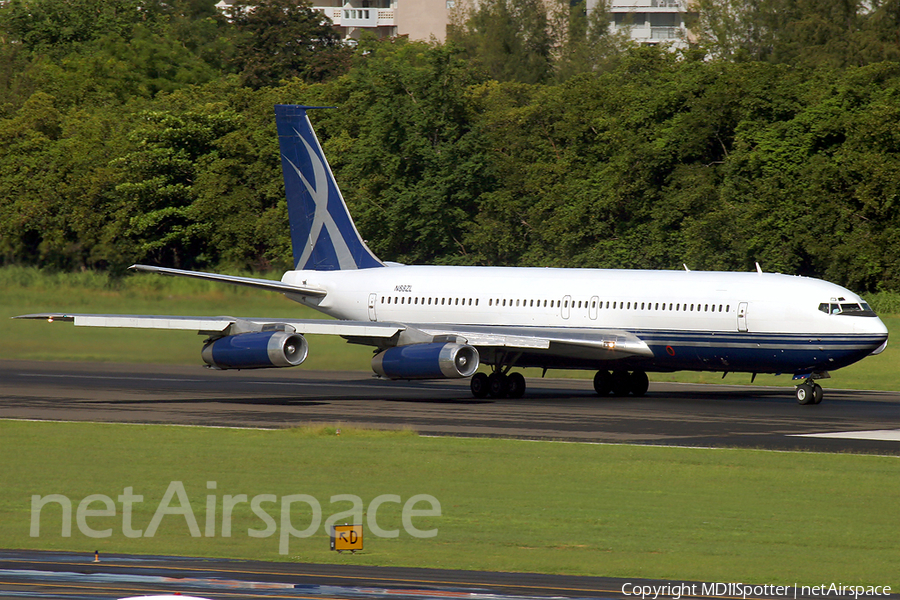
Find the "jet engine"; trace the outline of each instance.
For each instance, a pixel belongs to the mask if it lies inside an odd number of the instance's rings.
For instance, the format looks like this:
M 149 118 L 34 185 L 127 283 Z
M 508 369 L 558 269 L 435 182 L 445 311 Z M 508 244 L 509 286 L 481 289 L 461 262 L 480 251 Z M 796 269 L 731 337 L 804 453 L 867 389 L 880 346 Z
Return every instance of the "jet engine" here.
M 247 369 L 297 366 L 306 359 L 308 352 L 308 343 L 302 335 L 280 331 L 267 331 L 237 334 L 223 337 L 206 344 L 201 353 L 203 360 L 210 366 L 216 369 Z
M 372 359 L 372 368 L 377 374 L 390 379 L 426 379 L 461 378 L 473 375 L 479 366 L 479 355 L 477 349 L 469 345 L 454 343 L 421 343 L 394 347 L 380 353 Z

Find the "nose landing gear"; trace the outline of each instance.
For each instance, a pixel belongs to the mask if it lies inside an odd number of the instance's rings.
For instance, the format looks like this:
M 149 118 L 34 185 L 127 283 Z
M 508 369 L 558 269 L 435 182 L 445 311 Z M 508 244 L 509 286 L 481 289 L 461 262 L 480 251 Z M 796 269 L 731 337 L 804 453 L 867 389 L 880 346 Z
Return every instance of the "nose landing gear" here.
M 797 386 L 795 391 L 797 402 L 802 405 L 819 404 L 823 398 L 823 389 L 820 385 L 809 379 L 804 383 Z

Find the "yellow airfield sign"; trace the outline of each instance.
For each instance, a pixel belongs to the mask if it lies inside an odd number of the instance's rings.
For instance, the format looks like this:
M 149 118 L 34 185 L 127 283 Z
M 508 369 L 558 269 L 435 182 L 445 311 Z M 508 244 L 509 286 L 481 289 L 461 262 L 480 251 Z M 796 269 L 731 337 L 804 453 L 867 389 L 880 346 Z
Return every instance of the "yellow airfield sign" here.
M 355 552 L 363 549 L 363 529 L 362 525 L 334 525 L 331 534 L 331 550 L 335 550 L 339 552 L 348 551 Z

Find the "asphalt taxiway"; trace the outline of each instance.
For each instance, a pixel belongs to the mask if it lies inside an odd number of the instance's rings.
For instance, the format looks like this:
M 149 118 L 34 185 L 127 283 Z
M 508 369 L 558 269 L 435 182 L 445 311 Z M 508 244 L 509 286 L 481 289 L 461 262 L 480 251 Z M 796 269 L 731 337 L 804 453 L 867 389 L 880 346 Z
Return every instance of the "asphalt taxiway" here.
M 181 594 L 213 599 L 248 598 L 283 598 L 309 600 L 351 600 L 388 597 L 398 600 L 561 600 L 600 599 L 633 600 L 641 598 L 637 590 L 646 590 L 645 600 L 651 599 L 656 589 L 657 600 L 691 599 L 730 600 L 775 600 L 822 599 L 821 595 L 808 593 L 801 587 L 766 584 L 754 585 L 717 582 L 687 582 L 522 573 L 506 573 L 325 564 L 281 563 L 176 557 L 105 554 L 95 563 L 92 555 L 83 553 L 0 550 L 0 597 L 51 600 L 103 600 L 142 595 Z M 861 600 L 896 600 L 897 594 L 861 595 Z
M 900 454 L 900 393 L 827 389 L 824 403 L 816 406 L 798 406 L 790 388 L 652 383 L 646 398 L 597 398 L 588 379 L 530 379 L 525 399 L 472 399 L 466 381 L 395 382 L 380 380 L 361 372 L 313 372 L 296 369 L 256 371 L 210 371 L 201 367 L 16 361 L 0 361 L 0 418 L 83 421 L 159 423 L 210 426 L 282 428 L 314 423 L 342 423 L 384 428 L 410 428 L 427 435 L 484 436 L 595 442 Z

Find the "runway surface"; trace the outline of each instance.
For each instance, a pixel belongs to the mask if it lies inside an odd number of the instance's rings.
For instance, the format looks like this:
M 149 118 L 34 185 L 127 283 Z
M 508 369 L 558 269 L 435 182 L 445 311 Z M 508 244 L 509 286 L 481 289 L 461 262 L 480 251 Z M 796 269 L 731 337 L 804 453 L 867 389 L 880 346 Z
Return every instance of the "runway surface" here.
M 239 598 L 288 598 L 310 600 L 350 600 L 387 597 L 399 600 L 545 600 L 550 598 L 569 599 L 635 599 L 635 590 L 647 586 L 660 592 L 657 600 L 675 600 L 676 593 L 681 598 L 736 599 L 776 599 L 821 598 L 790 586 L 780 590 L 771 587 L 730 588 L 724 583 L 683 582 L 517 573 L 501 573 L 339 565 L 326 565 L 127 555 L 103 555 L 97 563 L 93 556 L 75 553 L 0 550 L 0 597 L 51 600 L 101 600 L 152 594 L 182 594 L 214 599 Z M 898 598 L 894 595 L 860 596 L 863 600 L 889 600 Z
M 258 371 L 210 371 L 199 367 L 0 361 L 0 418 L 185 424 L 190 425 L 281 428 L 313 423 L 343 423 L 385 428 L 410 428 L 427 435 L 488 436 L 575 441 L 872 453 L 900 455 L 900 393 L 826 389 L 825 401 L 819 406 L 799 406 L 794 399 L 791 388 L 653 383 L 645 398 L 597 398 L 589 380 L 530 379 L 526 398 L 515 400 L 472 399 L 466 381 L 396 382 L 379 380 L 361 372 L 314 372 L 292 369 Z

